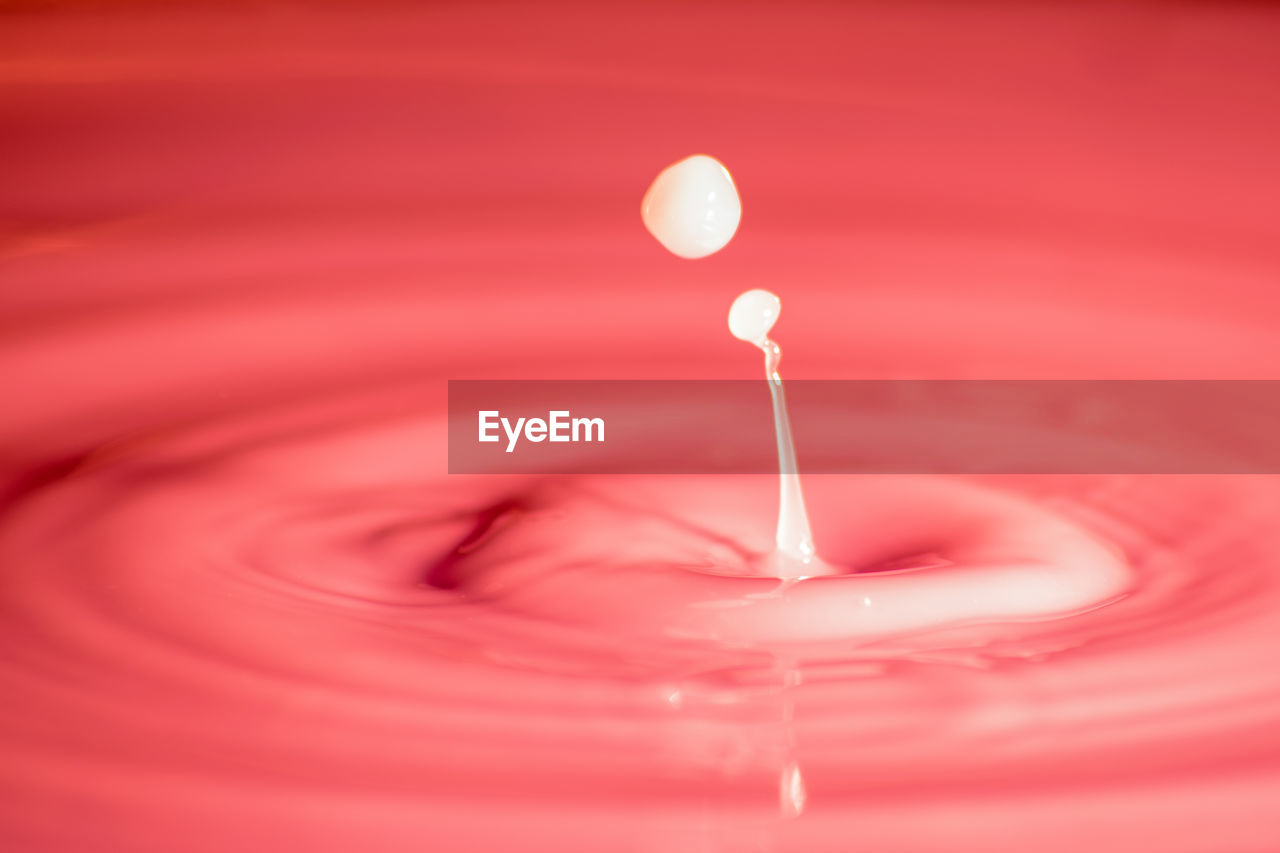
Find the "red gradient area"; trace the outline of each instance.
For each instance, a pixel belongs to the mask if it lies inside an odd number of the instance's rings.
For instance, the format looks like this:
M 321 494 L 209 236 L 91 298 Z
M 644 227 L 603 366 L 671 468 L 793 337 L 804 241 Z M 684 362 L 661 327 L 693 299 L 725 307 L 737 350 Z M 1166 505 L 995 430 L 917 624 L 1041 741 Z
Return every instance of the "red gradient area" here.
M 847 573 L 785 588 L 716 572 L 768 550 L 777 486 L 767 477 L 452 478 L 446 473 L 446 379 L 757 379 L 759 355 L 725 330 L 730 300 L 752 286 L 780 294 L 784 376 L 799 379 L 1278 379 L 1280 366 L 1280 11 L 1265 3 L 1140 3 L 1106 6 L 982 3 L 264 4 L 15 4 L 0 10 L 0 380 L 0 848 L 27 851 L 416 850 L 831 851 L 1273 851 L 1280 843 L 1280 681 L 1273 662 L 1280 635 L 1280 483 L 1273 477 L 815 478 L 811 508 L 820 552 Z M 639 199 L 659 169 L 701 151 L 730 168 L 744 201 L 740 232 L 724 251 L 695 263 L 670 256 L 641 227 Z

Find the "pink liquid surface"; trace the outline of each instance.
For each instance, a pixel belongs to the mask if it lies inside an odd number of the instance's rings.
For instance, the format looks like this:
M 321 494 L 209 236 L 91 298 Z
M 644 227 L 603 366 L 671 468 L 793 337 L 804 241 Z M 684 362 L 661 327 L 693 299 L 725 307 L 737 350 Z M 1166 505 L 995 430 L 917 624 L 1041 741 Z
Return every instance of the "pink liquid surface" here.
M 1271 477 L 815 477 L 806 485 L 819 553 L 849 574 L 793 584 L 724 575 L 757 562 L 772 540 L 777 483 L 766 477 L 457 478 L 445 474 L 444 379 L 493 377 L 754 378 L 759 359 L 723 329 L 728 302 L 750 286 L 780 292 L 786 377 L 1280 378 L 1280 53 L 1280 16 L 1264 5 L 1132 5 L 1109 11 L 949 5 L 554 7 L 440 7 L 38 8 L 8 13 L 0 27 L 0 367 L 6 404 L 0 419 L 0 847 L 26 851 L 415 850 L 822 851 L 1274 851 L 1280 844 L 1280 527 L 1280 482 Z M 668 256 L 639 226 L 638 196 L 660 167 L 702 149 L 731 167 L 745 198 L 742 230 L 724 253 L 692 264 Z

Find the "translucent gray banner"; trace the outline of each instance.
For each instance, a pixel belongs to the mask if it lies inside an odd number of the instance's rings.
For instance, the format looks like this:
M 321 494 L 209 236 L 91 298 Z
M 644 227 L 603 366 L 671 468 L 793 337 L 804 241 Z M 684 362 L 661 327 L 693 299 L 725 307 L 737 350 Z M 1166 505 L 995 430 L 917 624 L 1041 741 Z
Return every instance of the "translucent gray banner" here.
M 1076 474 L 1280 474 L 1280 381 L 1229 381 L 794 380 L 785 384 L 801 473 Z M 449 383 L 449 471 L 457 474 L 566 473 L 765 473 L 779 469 L 768 388 L 760 380 L 678 381 L 455 380 Z

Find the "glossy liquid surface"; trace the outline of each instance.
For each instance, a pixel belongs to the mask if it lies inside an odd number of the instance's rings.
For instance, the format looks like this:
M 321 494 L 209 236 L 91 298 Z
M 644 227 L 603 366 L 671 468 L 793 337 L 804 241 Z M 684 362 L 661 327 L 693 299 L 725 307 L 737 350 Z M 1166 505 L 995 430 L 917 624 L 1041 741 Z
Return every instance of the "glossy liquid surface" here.
M 725 305 L 746 287 L 776 288 L 785 300 L 789 377 L 1277 378 L 1277 164 L 1275 17 L 1263 7 L 1137 7 L 1091 12 L 809 7 L 734 12 L 714 4 L 658 10 L 407 8 L 239 11 L 29 12 L 0 30 L 8 160 L 0 350 L 8 406 L 0 420 L 4 493 L 0 530 L 0 847 L 35 851 L 446 850 L 1274 850 L 1279 776 L 1280 482 L 1270 477 L 816 477 L 805 485 L 817 551 L 844 574 L 791 583 L 732 575 L 773 548 L 776 477 L 451 478 L 445 473 L 444 379 L 473 377 L 757 377 L 759 363 L 722 329 Z M 687 150 L 716 151 L 752 193 L 743 230 L 725 251 L 692 265 L 669 257 L 635 222 L 635 189 Z M 733 60 L 704 49 L 712 38 L 774 47 Z

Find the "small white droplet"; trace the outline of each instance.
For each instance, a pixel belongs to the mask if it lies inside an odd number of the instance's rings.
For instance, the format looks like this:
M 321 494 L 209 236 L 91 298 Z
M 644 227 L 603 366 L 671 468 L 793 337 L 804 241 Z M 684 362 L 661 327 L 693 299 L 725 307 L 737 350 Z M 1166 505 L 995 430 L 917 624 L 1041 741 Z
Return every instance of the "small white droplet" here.
M 715 158 L 700 154 L 688 157 L 664 169 L 655 179 L 643 198 L 641 212 L 645 226 L 664 247 L 678 256 L 691 259 L 705 257 L 723 248 L 735 234 L 741 218 L 741 203 L 735 186 L 727 169 Z
M 780 298 L 774 294 L 762 289 L 753 289 L 740 294 L 732 304 L 728 316 L 729 329 L 734 336 L 744 341 L 763 347 L 769 333 L 776 322 L 780 313 Z

